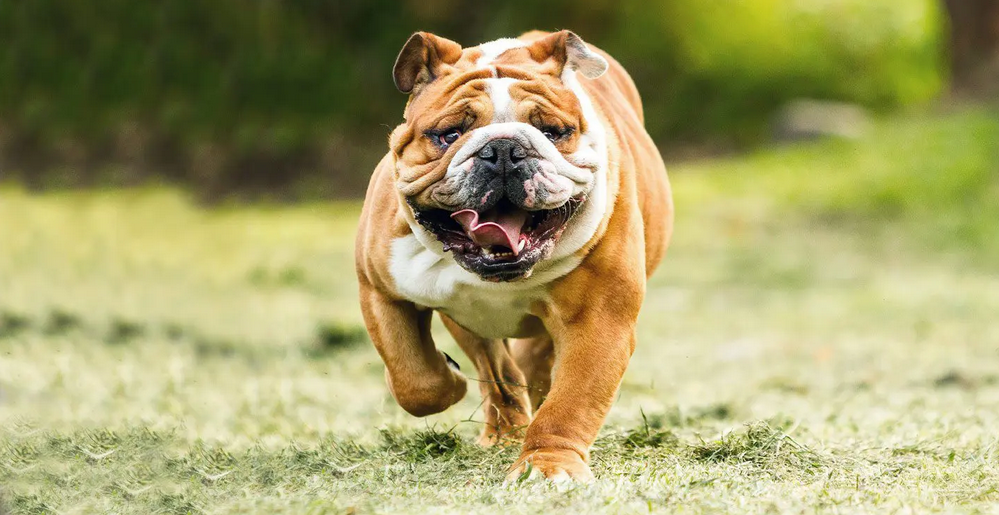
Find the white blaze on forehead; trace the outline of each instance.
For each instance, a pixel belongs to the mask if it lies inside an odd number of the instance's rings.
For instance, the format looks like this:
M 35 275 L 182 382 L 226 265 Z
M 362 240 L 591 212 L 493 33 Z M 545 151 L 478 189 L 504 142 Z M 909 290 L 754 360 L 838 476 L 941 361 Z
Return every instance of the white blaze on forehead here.
M 502 78 L 498 79 L 486 79 L 487 87 L 493 106 L 493 117 L 491 123 L 511 122 L 515 121 L 515 114 L 513 102 L 510 93 L 510 88 L 517 79 L 511 78 Z
M 489 66 L 492 61 L 508 50 L 528 46 L 523 41 L 511 38 L 504 38 L 481 44 L 479 47 L 482 52 L 482 56 L 476 61 L 476 66 L 481 67 Z

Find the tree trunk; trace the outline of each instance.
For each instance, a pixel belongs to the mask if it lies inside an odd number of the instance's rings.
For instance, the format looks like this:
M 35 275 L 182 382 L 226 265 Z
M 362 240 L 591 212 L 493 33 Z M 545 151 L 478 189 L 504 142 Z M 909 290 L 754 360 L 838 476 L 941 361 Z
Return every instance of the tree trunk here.
M 950 53 L 953 89 L 957 93 L 977 96 L 999 94 L 999 0 L 944 0 L 950 20 Z

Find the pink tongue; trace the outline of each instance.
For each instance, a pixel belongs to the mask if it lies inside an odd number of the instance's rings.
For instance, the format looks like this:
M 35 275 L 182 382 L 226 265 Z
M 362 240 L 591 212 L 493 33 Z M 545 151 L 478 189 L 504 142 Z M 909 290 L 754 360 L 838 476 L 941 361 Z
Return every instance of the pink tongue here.
M 452 213 L 451 218 L 461 224 L 472 241 L 479 246 L 503 246 L 509 248 L 515 256 L 519 254 L 519 245 L 522 238 L 521 232 L 529 214 L 523 210 L 501 213 L 494 209 L 481 214 L 471 209 L 466 209 Z

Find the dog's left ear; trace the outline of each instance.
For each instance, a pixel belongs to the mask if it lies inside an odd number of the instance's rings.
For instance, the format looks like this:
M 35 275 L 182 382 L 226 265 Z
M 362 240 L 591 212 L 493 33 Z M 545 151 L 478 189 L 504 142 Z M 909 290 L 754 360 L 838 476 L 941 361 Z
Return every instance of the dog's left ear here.
M 425 32 L 417 32 L 412 35 L 400 52 L 394 65 L 393 76 L 396 87 L 403 93 L 418 93 L 420 89 L 434 80 L 443 72 L 445 67 L 452 65 L 460 59 L 462 52 L 462 47 L 456 42 Z
M 536 41 L 529 46 L 528 50 L 533 60 L 542 63 L 550 59 L 554 60 L 557 66 L 556 75 L 561 75 L 565 68 L 580 72 L 585 78 L 594 79 L 599 77 L 607 71 L 608 63 L 602 56 L 590 49 L 584 41 L 576 34 L 567 30 L 554 33 Z

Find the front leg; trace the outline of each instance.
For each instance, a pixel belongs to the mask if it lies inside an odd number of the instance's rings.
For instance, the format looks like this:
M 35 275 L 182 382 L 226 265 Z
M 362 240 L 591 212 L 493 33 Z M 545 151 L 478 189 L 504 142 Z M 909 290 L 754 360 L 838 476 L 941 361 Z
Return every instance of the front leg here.
M 536 471 L 553 480 L 591 481 L 594 477 L 588 465 L 589 450 L 610 409 L 635 344 L 633 328 L 619 328 L 612 332 L 591 327 L 589 331 L 570 331 L 556 340 L 557 365 L 552 389 L 528 428 L 521 456 L 510 471 L 509 479 L 516 479 L 526 470 L 528 463 Z
M 553 480 L 592 481 L 594 477 L 588 465 L 589 451 L 612 405 L 622 378 L 635 347 L 635 326 L 644 291 L 644 283 L 607 273 L 605 286 L 597 287 L 590 281 L 565 285 L 552 293 L 556 301 L 549 309 L 549 317 L 545 322 L 554 341 L 555 367 L 552 388 L 527 431 L 521 455 L 511 469 L 508 479 L 517 479 L 530 467 L 532 471 Z M 588 276 L 601 278 L 601 273 Z
M 386 380 L 392 394 L 402 408 L 413 415 L 421 417 L 441 412 L 462 399 L 466 392 L 466 378 L 450 365 L 444 354 L 437 350 L 431 335 L 432 310 L 419 309 L 412 302 L 390 299 L 362 279 L 360 289 L 362 313 L 371 339 L 386 366 Z

